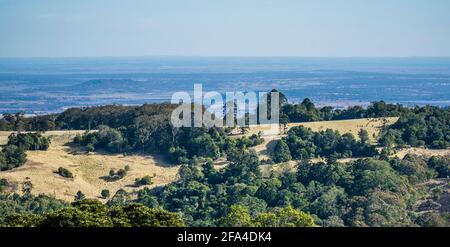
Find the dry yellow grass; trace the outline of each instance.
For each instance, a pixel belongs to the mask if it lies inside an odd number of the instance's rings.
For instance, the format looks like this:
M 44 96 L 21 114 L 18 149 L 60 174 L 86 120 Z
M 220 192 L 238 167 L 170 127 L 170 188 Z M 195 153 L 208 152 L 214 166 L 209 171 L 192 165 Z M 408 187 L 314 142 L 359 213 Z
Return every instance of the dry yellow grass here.
M 331 129 L 339 131 L 342 134 L 347 133 L 351 133 L 358 139 L 358 133 L 360 129 L 364 129 L 368 131 L 371 142 L 376 142 L 376 137 L 378 137 L 380 130 L 385 124 L 386 126 L 391 125 L 399 119 L 396 117 L 391 117 L 389 118 L 372 118 L 358 119 L 348 120 L 326 121 L 313 122 L 301 123 L 291 123 L 287 125 L 288 129 L 297 126 L 302 126 L 310 128 L 314 131 L 323 131 L 327 129 Z
M 425 157 L 438 156 L 445 156 L 450 155 L 450 149 L 442 149 L 436 150 L 432 149 L 420 148 L 405 148 L 400 150 L 395 153 L 395 156 L 401 159 L 402 159 L 408 154 L 412 154 Z
M 133 192 L 144 187 L 136 188 L 132 186 L 136 178 L 141 178 L 147 175 L 151 176 L 156 175 L 153 179 L 154 184 L 148 187 L 163 185 L 176 180 L 179 166 L 170 166 L 157 157 L 134 155 L 128 156 L 108 154 L 108 155 L 96 153 L 86 154 L 76 147 L 70 147 L 69 144 L 78 131 L 50 131 L 43 134 L 51 138 L 51 144 L 49 150 L 45 151 L 27 151 L 27 157 L 28 161 L 24 166 L 8 171 L 4 171 L 0 172 L 0 178 L 5 178 L 9 181 L 18 184 L 17 188 L 20 193 L 20 184 L 28 177 L 33 185 L 33 194 L 38 194 L 42 193 L 46 194 L 53 195 L 57 198 L 69 201 L 73 200 L 75 193 L 79 190 L 86 194 L 87 198 L 98 198 L 102 189 L 109 189 L 112 196 L 118 189 L 122 188 L 129 192 Z M 117 170 L 125 167 L 126 165 L 130 166 L 130 170 L 124 178 L 110 183 L 101 177 L 107 176 L 111 168 Z M 59 175 L 54 173 L 60 166 L 69 169 L 74 175 L 73 179 L 64 178 Z M 3 140 L 11 133 L 7 132 L 0 132 L 0 136 Z

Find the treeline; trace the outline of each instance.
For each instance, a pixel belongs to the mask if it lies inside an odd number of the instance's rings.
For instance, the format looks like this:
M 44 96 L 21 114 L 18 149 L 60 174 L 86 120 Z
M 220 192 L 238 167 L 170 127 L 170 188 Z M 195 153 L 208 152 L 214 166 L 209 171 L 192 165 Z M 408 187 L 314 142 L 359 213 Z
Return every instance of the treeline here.
M 7 145 L 14 145 L 24 150 L 39 150 L 44 151 L 48 149 L 51 143 L 49 138 L 43 136 L 39 133 L 19 133 L 17 134 L 13 133 L 8 137 L 8 141 Z
M 378 154 L 378 152 L 374 146 L 370 145 L 367 131 L 361 129 L 359 132 L 360 141 L 357 141 L 353 135 L 349 133 L 342 135 L 339 132 L 328 129 L 324 131 L 314 132 L 311 129 L 301 126 L 290 129 L 286 137 L 283 137 L 282 140 L 278 141 L 272 153 L 272 158 L 276 163 L 289 161 L 290 160 L 302 160 L 312 158 L 319 156 L 326 157 L 330 159 L 346 158 L 351 157 L 371 157 Z
M 165 140 L 169 137 L 174 138 L 177 129 L 173 129 L 169 120 L 172 110 L 177 106 L 170 104 L 146 104 L 141 106 L 129 106 L 113 105 L 84 108 L 72 108 L 57 114 L 27 118 L 21 113 L 13 114 L 4 114 L 0 121 L 0 130 L 38 131 L 57 130 L 68 130 L 72 129 L 85 130 L 97 129 L 103 125 L 116 129 L 121 132 L 125 141 L 120 149 L 137 149 L 136 145 L 141 145 L 141 149 L 152 149 L 152 146 L 163 144 L 164 152 L 168 153 L 170 148 L 175 154 L 181 153 L 181 157 L 190 157 L 189 151 L 181 145 L 170 145 L 166 143 L 160 143 L 154 139 L 161 138 Z M 291 122 L 302 122 L 336 120 L 384 117 L 401 117 L 397 123 L 383 131 L 380 141 L 384 146 L 400 146 L 404 145 L 419 146 L 425 146 L 431 148 L 448 148 L 450 144 L 450 117 L 449 108 L 442 108 L 429 106 L 409 108 L 398 104 L 388 104 L 383 101 L 374 102 L 366 108 L 359 106 L 353 106 L 343 110 L 330 107 L 316 107 L 312 101 L 308 99 L 299 104 L 290 104 L 284 94 L 280 93 L 280 121 L 282 125 Z M 185 133 L 197 137 L 197 133 Z M 189 153 L 184 156 L 184 152 Z
M 109 207 L 97 200 L 84 200 L 77 201 L 66 207 L 52 212 L 34 213 L 9 214 L 4 217 L 1 226 L 12 227 L 165 227 L 169 226 L 174 227 L 181 227 L 185 225 L 180 215 L 162 210 L 149 208 L 139 204 L 131 204 L 120 206 Z
M 0 225 L 5 225 L 5 216 L 13 214 L 38 214 L 49 213 L 57 211 L 69 205 L 65 202 L 49 196 L 43 195 L 32 196 L 24 191 L 25 194 L 22 196 L 16 193 L 10 194 L 4 193 L 0 193 Z M 9 185 L 5 178 L 1 180 L 5 183 L 5 187 Z
M 0 152 L 0 171 L 9 170 L 23 165 L 26 161 L 26 155 L 25 151 L 30 150 L 47 150 L 50 144 L 49 138 L 45 137 L 38 133 L 21 133 L 17 134 L 13 133 L 8 138 L 8 143 L 4 146 Z
M 339 120 L 354 119 L 369 118 L 392 117 L 397 117 L 409 112 L 411 110 L 398 104 L 388 104 L 383 101 L 377 101 L 370 104 L 366 109 L 361 106 L 352 106 L 345 109 L 336 109 L 329 106 L 318 108 L 314 104 L 310 99 L 306 98 L 299 104 L 290 104 L 286 103 L 281 106 L 281 112 L 280 117 L 283 121 L 283 123 L 294 122 L 305 122 L 320 121 Z
M 0 130 L 17 131 L 37 131 L 60 130 L 68 130 L 72 129 L 81 130 L 86 130 L 95 129 L 102 125 L 106 125 L 112 128 L 118 128 L 122 126 L 129 126 L 133 125 L 137 117 L 144 115 L 153 116 L 165 116 L 165 118 L 169 118 L 172 111 L 177 106 L 171 104 L 163 103 L 161 104 L 145 104 L 141 106 L 132 106 L 112 105 L 82 108 L 72 108 L 58 114 L 46 115 L 27 118 L 22 113 L 10 114 L 4 114 L 0 121 Z M 290 104 L 284 94 L 280 93 L 280 123 L 321 121 L 351 119 L 383 117 L 398 117 L 411 112 L 411 109 L 397 104 L 388 104 L 383 101 L 374 102 L 366 108 L 359 106 L 353 106 L 343 110 L 334 108 L 329 106 L 320 108 L 316 107 L 310 99 L 306 98 L 299 104 Z
M 249 137 L 233 138 L 228 136 L 229 129 L 217 128 L 173 128 L 168 122 L 164 121 L 159 122 L 147 119 L 136 122 L 138 127 L 134 125 L 130 126 L 123 126 L 117 129 L 102 125 L 98 127 L 98 131 L 76 136 L 74 142 L 85 146 L 88 151 L 92 151 L 102 149 L 114 153 L 141 152 L 153 152 L 162 154 L 170 161 L 174 163 L 186 163 L 194 157 L 199 157 L 216 159 L 238 148 L 243 148 L 255 146 L 262 143 L 263 139 L 258 135 L 253 135 Z
M 88 130 L 95 129 L 102 125 L 106 125 L 112 128 L 118 128 L 122 126 L 132 126 L 137 117 L 146 115 L 149 116 L 169 118 L 172 111 L 177 106 L 165 103 L 161 104 L 145 104 L 141 106 L 133 106 L 111 105 L 80 108 L 70 108 L 61 113 L 55 114 L 31 117 L 25 117 L 23 113 L 9 114 L 4 114 L 0 121 L 0 130 L 7 131 L 39 131 L 62 130 Z

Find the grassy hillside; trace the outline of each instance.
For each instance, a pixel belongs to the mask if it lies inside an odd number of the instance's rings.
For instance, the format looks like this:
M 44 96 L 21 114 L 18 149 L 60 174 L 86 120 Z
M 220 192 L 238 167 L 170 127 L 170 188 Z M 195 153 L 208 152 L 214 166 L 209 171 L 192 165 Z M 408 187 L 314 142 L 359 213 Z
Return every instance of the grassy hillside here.
M 371 142 L 375 143 L 382 127 L 386 125 L 391 125 L 399 119 L 396 117 L 389 117 L 387 118 L 369 118 L 348 120 L 326 121 L 313 122 L 299 123 L 292 123 L 288 124 L 288 129 L 297 126 L 302 126 L 310 128 L 314 131 L 320 131 L 328 129 L 338 130 L 341 134 L 347 133 L 351 133 L 358 139 L 358 132 L 361 128 L 368 131 Z
M 133 155 L 128 156 L 97 153 L 91 153 L 87 154 L 84 150 L 76 146 L 70 145 L 74 136 L 83 131 L 48 131 L 43 135 L 51 137 L 51 144 L 49 150 L 45 151 L 27 151 L 27 157 L 28 161 L 24 166 L 8 171 L 1 171 L 0 178 L 5 178 L 16 185 L 16 191 L 20 192 L 21 188 L 20 184 L 28 178 L 33 184 L 33 194 L 38 194 L 42 193 L 52 195 L 60 199 L 72 201 L 77 191 L 80 190 L 85 193 L 87 198 L 99 198 L 101 190 L 106 189 L 110 190 L 112 196 L 118 189 L 122 188 L 129 192 L 137 191 L 139 189 L 133 186 L 134 182 L 136 178 L 141 178 L 147 175 L 154 176 L 152 187 L 165 184 L 175 180 L 177 175 L 178 167 L 169 165 L 157 157 Z M 128 165 L 131 169 L 124 178 L 116 181 L 107 181 L 106 177 L 111 169 L 117 170 L 122 169 Z M 55 173 L 60 166 L 69 169 L 73 174 L 75 178 L 65 178 Z M 0 132 L 0 143 L 4 145 L 10 132 Z

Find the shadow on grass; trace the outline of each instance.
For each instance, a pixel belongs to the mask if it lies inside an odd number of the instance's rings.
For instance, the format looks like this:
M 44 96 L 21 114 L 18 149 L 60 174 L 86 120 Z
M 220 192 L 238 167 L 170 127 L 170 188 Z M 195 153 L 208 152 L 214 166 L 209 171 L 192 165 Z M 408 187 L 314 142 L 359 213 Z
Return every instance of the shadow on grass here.
M 104 176 L 98 177 L 101 179 L 107 182 L 113 182 L 121 180 L 124 177 L 116 176 L 111 176 L 107 175 L 109 176 Z

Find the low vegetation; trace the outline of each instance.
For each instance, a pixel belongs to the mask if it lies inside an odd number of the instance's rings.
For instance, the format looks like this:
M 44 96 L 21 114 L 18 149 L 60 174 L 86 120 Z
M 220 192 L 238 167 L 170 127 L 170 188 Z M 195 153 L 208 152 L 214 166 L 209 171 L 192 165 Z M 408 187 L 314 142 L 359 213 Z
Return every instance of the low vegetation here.
M 152 179 L 152 177 L 147 175 L 142 178 L 138 179 L 136 179 L 135 184 L 136 187 L 145 186 L 145 185 L 149 185 L 153 184 Z
M 103 189 L 101 192 L 101 197 L 104 199 L 106 199 L 110 197 L 110 191 L 107 189 Z
M 124 169 L 120 169 L 117 171 L 116 171 L 113 169 L 112 168 L 109 172 L 107 179 L 109 181 L 114 181 L 119 180 L 123 178 L 127 175 L 127 171 Z
M 73 176 L 72 172 L 67 169 L 63 167 L 59 167 L 56 173 L 63 177 L 68 178 L 73 178 Z

